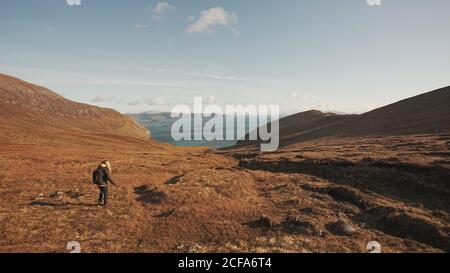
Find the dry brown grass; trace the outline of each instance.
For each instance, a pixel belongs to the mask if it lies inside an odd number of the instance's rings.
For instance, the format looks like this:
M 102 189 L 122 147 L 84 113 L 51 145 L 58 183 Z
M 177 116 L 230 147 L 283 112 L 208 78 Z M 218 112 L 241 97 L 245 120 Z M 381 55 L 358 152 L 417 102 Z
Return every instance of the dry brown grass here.
M 184 149 L 147 140 L 147 130 L 114 111 L 68 101 L 46 89 L 0 74 L 0 252 L 67 252 L 66 246 L 69 241 L 79 241 L 84 252 L 367 252 L 367 242 L 379 241 L 384 252 L 436 252 L 449 251 L 450 154 L 449 150 L 450 134 L 321 139 L 288 146 L 277 152 L 260 154 L 247 147 L 225 152 L 200 148 Z M 109 206 L 103 209 L 96 206 L 98 190 L 91 182 L 91 174 L 99 162 L 106 159 L 112 161 L 114 177 L 120 185 L 111 188 Z M 448 117 L 440 112 L 448 111 L 448 93 L 443 90 L 425 95 L 428 112 L 419 111 L 421 116 L 428 113 L 434 122 L 430 125 L 421 118 L 412 121 L 433 129 Z M 392 108 L 408 114 L 423 104 L 419 97 L 402 103 L 381 109 L 382 117 Z M 311 124 L 298 123 L 298 118 L 289 119 L 300 127 L 286 127 L 295 134 L 304 127 L 309 130 Z M 313 113 L 312 123 L 322 128 L 323 122 L 320 113 Z M 440 103 L 439 111 L 435 111 L 437 99 Z M 362 115 L 370 121 L 373 114 Z
M 66 252 L 67 241 L 80 241 L 83 252 L 339 252 L 365 252 L 368 241 L 378 240 L 386 252 L 433 252 L 448 251 L 449 226 L 448 203 L 448 184 L 440 182 L 440 175 L 448 175 L 448 146 L 445 142 L 448 136 L 421 136 L 386 139 L 328 140 L 291 147 L 273 154 L 253 154 L 242 151 L 232 157 L 203 149 L 185 149 L 132 138 L 75 134 L 60 135 L 42 134 L 28 138 L 25 146 L 21 138 L 10 138 L 3 132 L 0 137 L 3 141 L 0 147 L 0 252 Z M 119 182 L 118 188 L 111 187 L 111 199 L 109 208 L 96 208 L 97 189 L 91 182 L 91 173 L 99 162 L 106 158 L 113 162 L 114 175 Z M 347 235 L 334 234 L 329 225 L 339 220 L 346 220 L 355 231 Z M 422 173 L 409 172 L 404 166 L 439 167 L 442 173 L 431 173 L 428 168 Z M 411 196 L 405 194 L 421 186 L 427 186 L 431 196 L 418 192 Z M 395 165 L 370 165 L 371 160 Z M 21 133 L 8 130 L 8 135 Z M 393 180 L 382 183 L 387 176 Z M 396 183 L 405 187 L 403 193 Z

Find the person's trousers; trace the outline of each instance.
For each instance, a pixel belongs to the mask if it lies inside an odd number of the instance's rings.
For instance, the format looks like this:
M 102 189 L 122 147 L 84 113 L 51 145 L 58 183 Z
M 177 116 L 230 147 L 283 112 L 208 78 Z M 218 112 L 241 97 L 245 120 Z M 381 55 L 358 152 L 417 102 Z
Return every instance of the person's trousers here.
M 108 187 L 106 186 L 102 187 L 99 187 L 100 192 L 99 194 L 99 198 L 98 200 L 99 204 L 104 205 L 108 204 L 107 203 L 108 195 Z

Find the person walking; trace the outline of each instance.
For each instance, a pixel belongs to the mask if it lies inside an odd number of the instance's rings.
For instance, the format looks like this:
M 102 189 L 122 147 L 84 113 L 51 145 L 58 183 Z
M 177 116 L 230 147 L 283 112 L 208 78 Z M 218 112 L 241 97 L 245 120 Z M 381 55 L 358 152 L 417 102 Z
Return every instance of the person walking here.
M 101 206 L 106 206 L 108 203 L 108 184 L 110 183 L 116 186 L 116 184 L 113 178 L 112 177 L 112 172 L 111 165 L 109 161 L 106 160 L 101 162 L 101 163 L 93 173 L 93 183 L 98 186 L 100 193 L 99 191 L 98 205 Z

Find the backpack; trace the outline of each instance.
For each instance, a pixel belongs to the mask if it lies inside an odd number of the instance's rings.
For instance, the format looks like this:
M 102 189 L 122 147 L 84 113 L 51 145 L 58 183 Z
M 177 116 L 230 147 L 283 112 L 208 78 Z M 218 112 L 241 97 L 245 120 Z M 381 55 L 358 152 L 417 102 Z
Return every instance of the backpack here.
M 101 185 L 104 184 L 104 176 L 103 169 L 101 168 L 97 168 L 93 173 L 93 184 L 97 185 Z

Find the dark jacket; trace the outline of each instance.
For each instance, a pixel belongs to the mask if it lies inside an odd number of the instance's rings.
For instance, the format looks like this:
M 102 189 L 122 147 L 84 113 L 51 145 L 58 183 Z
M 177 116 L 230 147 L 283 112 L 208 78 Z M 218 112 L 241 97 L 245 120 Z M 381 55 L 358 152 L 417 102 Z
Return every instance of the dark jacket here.
M 112 177 L 110 172 L 109 172 L 108 168 L 101 166 L 97 167 L 102 170 L 103 176 L 102 183 L 98 186 L 102 187 L 103 186 L 107 186 L 108 183 L 110 183 L 116 186 L 116 184 Z

